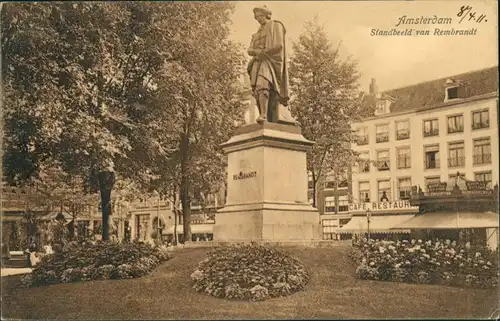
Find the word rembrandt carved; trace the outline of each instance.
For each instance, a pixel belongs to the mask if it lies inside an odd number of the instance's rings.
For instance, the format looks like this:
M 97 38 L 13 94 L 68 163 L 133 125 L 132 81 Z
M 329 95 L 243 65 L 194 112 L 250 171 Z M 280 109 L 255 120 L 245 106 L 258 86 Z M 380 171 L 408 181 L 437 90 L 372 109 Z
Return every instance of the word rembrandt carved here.
M 255 178 L 257 176 L 257 172 L 255 171 L 246 173 L 241 172 L 238 174 L 233 175 L 233 180 L 238 180 L 250 178 Z

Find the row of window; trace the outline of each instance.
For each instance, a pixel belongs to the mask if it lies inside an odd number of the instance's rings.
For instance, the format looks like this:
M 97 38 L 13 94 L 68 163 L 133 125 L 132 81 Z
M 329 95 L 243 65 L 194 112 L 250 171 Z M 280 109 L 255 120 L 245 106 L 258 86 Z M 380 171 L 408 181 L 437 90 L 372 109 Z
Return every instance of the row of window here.
M 327 197 L 324 202 L 325 208 L 324 212 L 327 213 L 343 212 L 347 212 L 349 207 L 349 201 L 347 196 L 340 196 L 339 195 L 338 200 L 336 205 L 334 197 Z
M 490 138 L 473 139 L 473 152 L 472 159 L 473 165 L 482 165 L 491 164 L 492 160 L 491 153 L 491 145 Z M 452 142 L 448 144 L 448 157 L 447 164 L 449 168 L 455 168 L 464 167 L 466 162 L 464 143 L 462 140 L 457 142 Z M 424 169 L 433 169 L 440 168 L 440 149 L 439 144 L 426 146 L 424 148 Z
M 410 124 L 408 120 L 396 122 L 396 140 L 404 140 L 410 138 Z M 376 143 L 389 142 L 389 124 L 384 124 L 382 125 L 376 125 Z M 363 127 L 358 129 L 357 142 L 358 145 L 365 145 L 369 144 L 369 140 L 368 129 L 367 127 Z
M 407 200 L 410 196 L 412 183 L 411 178 L 407 177 L 408 178 L 398 178 L 396 186 L 396 194 L 392 196 L 391 183 L 391 179 L 383 180 L 379 180 L 377 183 L 377 202 L 392 201 L 395 197 L 395 200 Z M 368 181 L 359 182 L 359 202 L 371 202 L 370 195 L 370 184 Z M 492 188 L 492 171 L 486 171 L 484 172 L 478 172 L 474 173 L 474 180 L 479 181 L 486 182 L 488 188 Z M 435 183 L 441 182 L 441 176 L 430 176 L 425 178 L 425 186 Z M 457 174 L 450 174 L 449 179 L 456 177 Z M 465 174 L 459 174 L 460 176 L 465 178 Z
M 326 178 L 325 182 L 323 184 L 323 188 L 328 189 L 332 189 L 336 188 L 340 189 L 344 189 L 348 188 L 348 181 L 345 177 L 345 174 L 343 179 L 339 180 L 334 180 L 337 179 L 333 176 L 328 175 Z M 308 189 L 313 189 L 313 178 L 311 173 L 308 173 Z
M 482 165 L 491 164 L 491 142 L 489 137 L 473 139 L 473 155 L 472 159 L 473 165 Z M 448 142 L 448 168 L 457 168 L 464 167 L 466 158 L 465 156 L 464 141 Z M 440 148 L 439 144 L 424 146 L 424 168 L 429 169 L 440 168 Z M 411 148 L 408 146 L 396 148 L 396 163 L 394 167 L 398 169 L 406 169 L 411 168 Z M 390 154 L 389 149 L 377 151 L 375 166 L 379 171 L 386 171 L 391 169 Z M 358 171 L 362 173 L 370 172 L 370 163 L 369 152 L 361 152 Z
M 482 129 L 490 127 L 489 110 L 485 108 L 485 110 L 472 111 L 472 130 Z M 464 131 L 463 113 L 454 115 L 447 116 L 447 134 L 456 133 Z M 439 127 L 438 118 L 424 120 L 423 125 L 423 137 L 438 136 L 439 134 Z M 408 120 L 396 122 L 396 140 L 404 140 L 410 138 L 410 121 Z M 389 125 L 387 124 L 376 125 L 376 143 L 389 142 Z M 358 136 L 357 145 L 365 145 L 369 144 L 368 127 L 363 127 L 358 130 Z
M 391 201 L 393 199 L 391 191 L 391 179 L 381 180 L 377 182 L 377 189 L 378 195 L 376 201 L 385 202 Z M 409 199 L 411 191 L 411 178 L 407 177 L 408 178 L 399 178 L 397 182 L 397 191 L 396 198 L 400 200 L 405 200 Z M 359 202 L 371 202 L 370 193 L 370 182 L 359 182 Z

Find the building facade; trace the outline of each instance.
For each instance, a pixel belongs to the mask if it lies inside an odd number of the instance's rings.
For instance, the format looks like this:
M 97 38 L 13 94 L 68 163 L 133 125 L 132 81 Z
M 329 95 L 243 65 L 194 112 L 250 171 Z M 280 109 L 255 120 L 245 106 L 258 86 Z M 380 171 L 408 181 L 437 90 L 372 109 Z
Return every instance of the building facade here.
M 412 184 L 424 187 L 437 180 L 445 181 L 458 174 L 472 180 L 487 181 L 490 186 L 498 182 L 498 89 L 498 69 L 495 67 L 380 93 L 376 91 L 376 84 L 372 82 L 370 95 L 367 100 L 375 104 L 375 115 L 353 126 L 359 133 L 358 143 L 353 146 L 363 160 L 358 165 L 353 174 L 353 202 L 380 201 L 385 194 L 389 201 L 408 199 Z
M 349 222 L 351 216 L 349 213 L 349 205 L 352 193 L 351 172 L 349 167 L 346 175 L 341 179 L 336 179 L 332 172 L 318 180 L 316 189 L 317 197 L 315 207 L 319 210 L 322 229 L 322 236 L 323 240 L 339 240 L 344 237 L 339 234 L 339 229 Z M 312 176 L 310 173 L 308 185 L 309 197 L 309 202 L 313 204 L 314 193 Z
M 34 187 L 29 186 L 23 187 L 11 186 L 4 182 L 2 184 L 2 203 L 0 217 L 2 224 L 2 243 L 7 244 L 11 250 L 20 250 L 28 241 L 29 235 L 36 244 L 41 245 L 47 241 L 50 223 L 57 219 L 64 219 L 69 232 L 78 235 L 86 237 L 96 234 L 100 234 L 101 218 L 101 213 L 99 208 L 95 202 L 91 199 L 86 198 L 83 194 L 75 205 L 71 201 L 62 199 L 58 201 L 54 199 L 48 200 L 46 194 Z M 27 223 L 27 213 L 33 213 L 37 227 L 33 229 L 29 229 Z
M 368 107 L 374 110 L 373 116 L 352 125 L 358 133 L 358 142 L 351 147 L 360 154 L 360 160 L 353 170 L 352 177 L 352 204 L 404 201 L 410 199 L 411 186 L 419 186 L 426 192 L 427 185 L 440 182 L 445 182 L 458 175 L 470 180 L 487 182 L 489 188 L 498 183 L 499 177 L 498 130 L 498 68 L 496 67 L 484 69 L 383 92 L 378 92 L 375 80 L 371 82 L 369 94 L 364 98 Z
M 177 239 L 181 240 L 183 233 L 183 222 L 182 207 L 178 200 L 176 205 L 169 200 L 154 197 L 146 200 L 138 200 L 129 204 L 126 209 L 127 217 L 129 221 L 128 227 L 131 239 L 135 240 L 148 241 L 158 238 L 158 230 L 163 241 L 173 241 L 175 232 L 177 235 Z M 215 224 L 215 217 L 216 211 L 224 206 L 226 193 L 225 188 L 221 188 L 218 193 L 210 194 L 205 197 L 195 190 L 191 202 L 191 211 L 190 226 L 192 237 L 192 241 L 209 240 L 213 239 L 213 224 Z M 174 210 L 174 206 L 178 206 L 178 210 Z M 116 210 L 113 219 L 116 219 Z

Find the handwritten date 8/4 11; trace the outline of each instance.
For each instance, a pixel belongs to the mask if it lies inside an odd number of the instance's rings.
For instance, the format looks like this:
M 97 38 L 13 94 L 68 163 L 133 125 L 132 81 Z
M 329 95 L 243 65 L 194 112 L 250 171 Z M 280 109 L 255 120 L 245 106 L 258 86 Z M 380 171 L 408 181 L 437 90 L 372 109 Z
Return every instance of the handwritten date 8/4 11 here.
M 471 6 L 462 6 L 457 14 L 457 17 L 461 18 L 459 21 L 460 24 L 463 20 L 468 19 L 465 21 L 473 21 L 477 23 L 486 22 L 487 22 L 486 15 L 484 14 L 477 14 L 473 9 Z

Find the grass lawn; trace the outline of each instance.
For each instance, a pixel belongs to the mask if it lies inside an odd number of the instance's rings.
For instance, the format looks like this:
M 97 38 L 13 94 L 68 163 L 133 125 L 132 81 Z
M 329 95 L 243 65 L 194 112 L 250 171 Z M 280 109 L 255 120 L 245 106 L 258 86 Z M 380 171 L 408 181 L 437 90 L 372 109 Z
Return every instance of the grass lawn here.
M 301 259 L 311 272 L 311 279 L 305 290 L 287 297 L 260 302 L 240 302 L 217 299 L 195 292 L 191 287 L 189 276 L 199 261 L 203 259 L 207 249 L 186 249 L 178 251 L 173 259 L 155 270 L 151 275 L 139 279 L 98 281 L 54 285 L 27 289 L 18 287 L 19 276 L 2 277 L 2 317 L 21 319 L 150 319 L 276 319 L 299 318 L 333 319 L 421 318 L 488 318 L 498 305 L 498 292 L 494 290 L 484 290 L 428 285 L 419 285 L 357 280 L 354 274 L 354 268 L 348 258 L 346 245 L 335 248 L 323 249 L 286 249 Z

